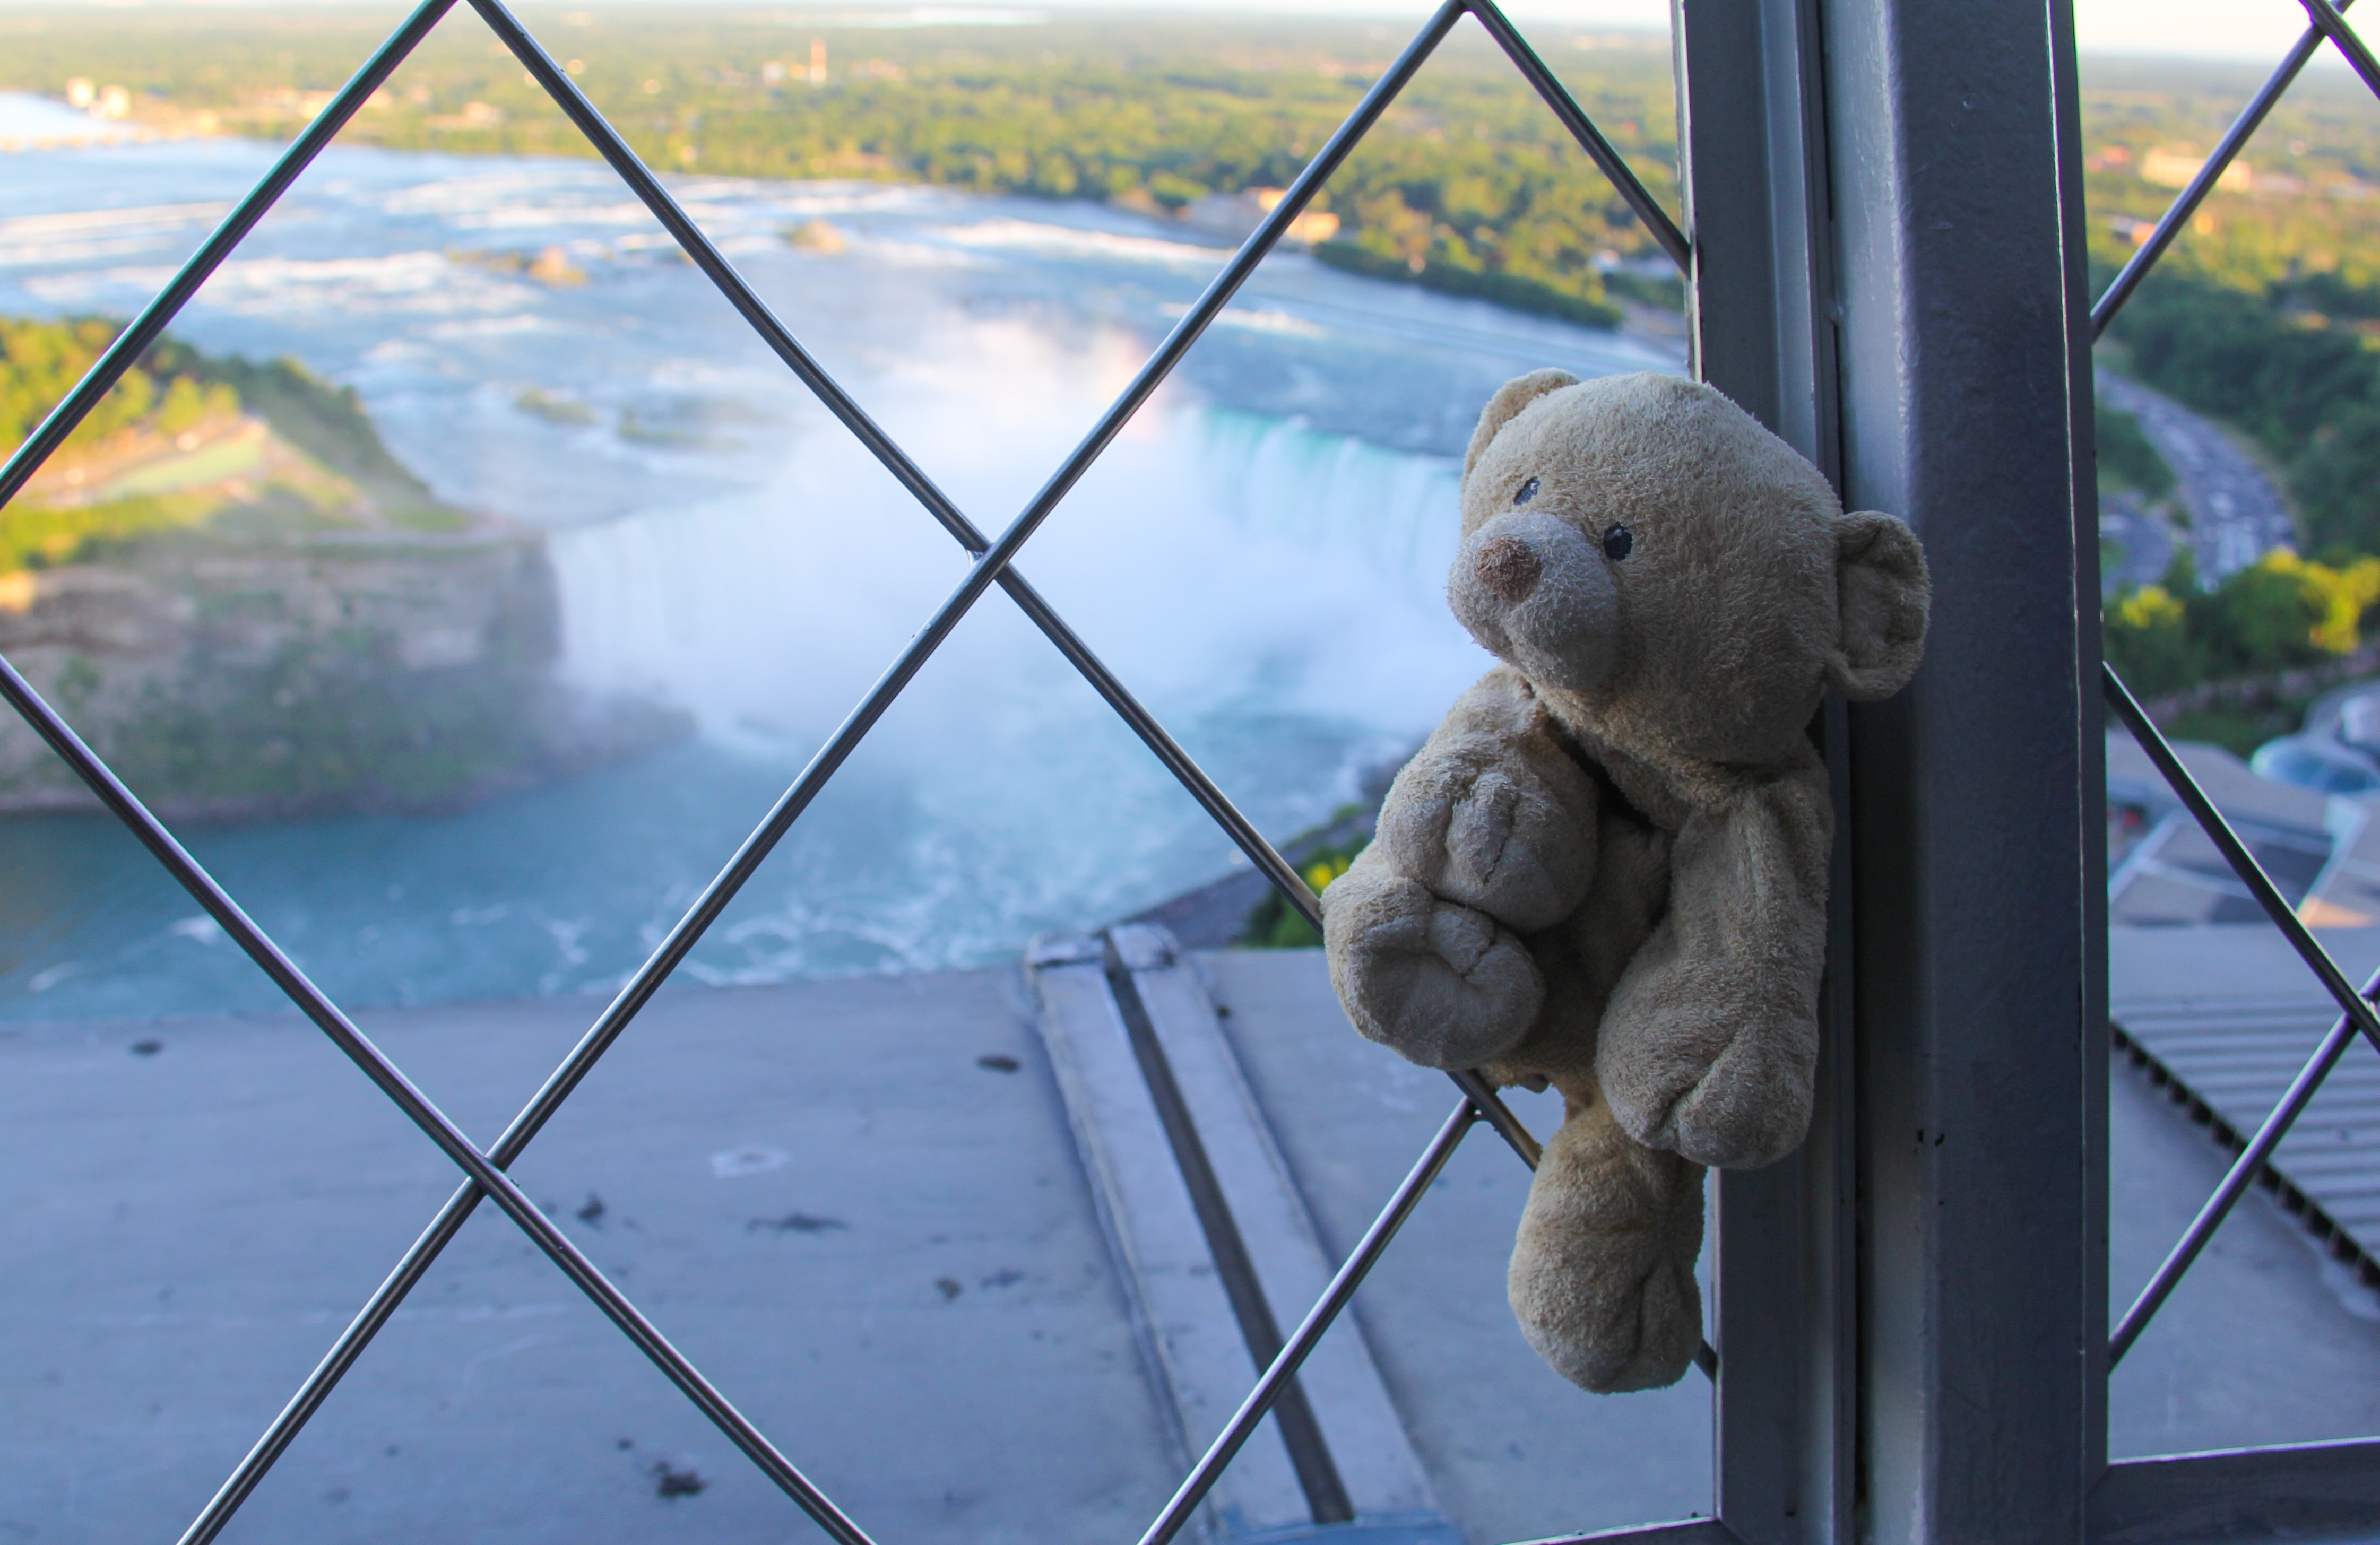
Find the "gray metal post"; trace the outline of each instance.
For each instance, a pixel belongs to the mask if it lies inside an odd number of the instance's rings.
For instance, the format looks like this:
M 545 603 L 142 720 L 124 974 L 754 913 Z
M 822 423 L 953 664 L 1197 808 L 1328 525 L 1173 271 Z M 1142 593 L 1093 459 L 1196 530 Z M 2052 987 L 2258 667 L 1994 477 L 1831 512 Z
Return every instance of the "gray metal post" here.
M 2105 1321 L 2093 1203 L 2104 1042 L 2093 949 L 2090 844 L 2103 840 L 2092 702 L 2077 686 L 2091 564 L 2079 555 L 2073 369 L 2071 114 L 2060 115 L 2056 18 L 2045 1 L 1826 0 L 1822 35 L 1835 222 L 1844 494 L 1848 501 L 1905 515 L 1925 541 L 1936 598 L 1925 668 L 1900 698 L 1852 712 L 1857 1057 L 1862 1201 L 1860 1439 L 1866 1533 L 1879 1543 L 2080 1540 L 2095 1450 L 2095 1373 Z
M 1853 1161 L 1850 995 L 1852 893 L 1845 845 L 1838 849 L 1818 1093 L 1810 1137 L 1799 1153 L 1758 1172 L 1721 1174 L 1716 1193 L 1714 1339 L 1718 1350 L 1715 1466 L 1717 1515 L 1733 1536 L 1752 1545 L 1846 1545 L 1854 1536 Z M 1838 479 L 1840 453 L 1823 115 L 1813 0 L 1680 0 L 1677 10 L 1681 156 L 1694 265 L 1693 338 L 1695 369 Z M 1835 772 L 1839 822 L 1849 821 L 1844 706 L 1832 703 L 1819 729 Z
M 2069 407 L 2073 498 L 2077 691 L 2082 709 L 2077 770 L 2082 797 L 2081 867 L 2082 907 L 2082 1186 L 2084 1238 L 2082 1258 L 2081 1462 L 2086 1484 L 2098 1485 L 2107 1467 L 2107 1385 L 2109 1370 L 2108 1204 L 2108 1080 L 2112 1045 L 2108 1031 L 2107 849 L 2105 820 L 2106 741 L 2091 728 L 2100 720 L 2089 706 L 2103 701 L 2100 567 L 2090 282 L 2073 0 L 2049 0 L 2062 227 L 2066 244 L 2067 324 L 2071 392 Z

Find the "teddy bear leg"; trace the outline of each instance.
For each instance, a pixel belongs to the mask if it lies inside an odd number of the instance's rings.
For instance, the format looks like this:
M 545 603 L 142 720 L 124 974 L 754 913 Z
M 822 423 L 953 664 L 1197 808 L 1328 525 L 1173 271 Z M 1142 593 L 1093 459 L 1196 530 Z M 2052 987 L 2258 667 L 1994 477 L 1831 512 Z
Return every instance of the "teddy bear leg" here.
M 1419 1065 L 1448 1068 L 1472 1068 L 1511 1051 L 1526 1034 L 1544 1001 L 1544 981 L 1521 938 L 1483 912 L 1439 897 L 1417 881 L 1390 871 L 1375 848 L 1367 849 L 1325 893 L 1325 945 L 1334 987 L 1358 1030 Z
M 1695 1265 L 1702 1240 L 1704 1168 L 1675 1154 L 1648 1149 L 1626 1134 L 1600 1097 L 1584 1103 L 1567 1092 L 1565 1122 L 1545 1148 L 1522 1221 L 1509 1274 L 1509 1298 L 1527 1341 L 1557 1372 L 1592 1392 L 1606 1394 L 1666 1387 L 1682 1378 L 1702 1340 L 1702 1311 Z

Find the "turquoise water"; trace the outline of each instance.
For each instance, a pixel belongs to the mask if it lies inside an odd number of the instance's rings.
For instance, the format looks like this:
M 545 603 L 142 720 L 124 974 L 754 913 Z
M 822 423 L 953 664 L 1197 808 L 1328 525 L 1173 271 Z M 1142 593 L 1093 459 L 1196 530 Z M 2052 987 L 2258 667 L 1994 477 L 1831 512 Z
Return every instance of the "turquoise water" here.
M 328 153 L 188 310 L 177 330 L 208 349 L 289 355 L 359 392 L 395 451 L 447 499 L 547 530 L 562 601 L 565 674 L 592 692 L 642 694 L 687 710 L 697 736 L 651 756 L 450 815 L 350 817 L 188 830 L 190 846 L 328 989 L 354 1004 L 607 992 L 628 973 L 965 571 L 962 553 L 787 375 L 601 166 L 339 149 Z M 1286 835 L 1350 798 L 1366 770 L 1420 733 L 1486 662 L 1443 608 L 1460 451 L 1478 404 L 1503 378 L 1548 363 L 1591 374 L 1678 363 L 1633 341 L 1337 273 L 1291 253 L 1273 258 L 1026 550 L 1019 566 L 1261 824 Z M 1228 843 L 997 593 L 968 618 L 687 966 L 692 980 L 729 982 L 986 963 L 1038 930 L 1100 922 L 1209 878 L 1233 862 Z M 798 335 L 985 528 L 1013 516 L 1228 254 L 1164 223 L 1094 208 L 877 187 L 681 179 L 680 197 Z M 271 1007 L 276 996 L 120 832 L 98 817 L 0 819 L 0 1019 L 147 1015 Z M 267 148 L 221 140 L 14 153 L 0 162 L 0 313 L 128 313 L 143 302 L 270 159 Z M 548 288 L 502 258 L 560 247 L 586 282 Z M 840 254 L 795 249 L 782 232 L 822 217 L 846 235 Z

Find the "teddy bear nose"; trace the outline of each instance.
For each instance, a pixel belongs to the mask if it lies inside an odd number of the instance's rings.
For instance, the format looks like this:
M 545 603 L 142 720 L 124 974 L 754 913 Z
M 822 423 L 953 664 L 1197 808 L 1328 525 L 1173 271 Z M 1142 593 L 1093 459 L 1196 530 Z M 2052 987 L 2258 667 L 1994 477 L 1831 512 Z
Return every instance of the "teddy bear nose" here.
M 1542 562 L 1532 547 L 1518 537 L 1502 535 L 1483 545 L 1475 560 L 1475 572 L 1482 585 L 1509 605 L 1520 602 L 1530 593 L 1542 574 Z

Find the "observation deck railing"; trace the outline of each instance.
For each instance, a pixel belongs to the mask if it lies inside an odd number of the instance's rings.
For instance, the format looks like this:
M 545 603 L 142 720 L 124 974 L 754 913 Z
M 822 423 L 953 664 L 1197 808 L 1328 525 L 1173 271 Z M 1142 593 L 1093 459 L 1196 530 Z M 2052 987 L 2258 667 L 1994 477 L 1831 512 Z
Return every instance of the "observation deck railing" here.
M 1851 240 L 1826 226 L 1816 150 L 1828 133 L 1848 141 L 1863 86 L 1844 87 L 1829 104 L 1821 57 L 1831 48 L 1892 54 L 1897 0 L 1868 0 L 1887 24 L 1861 42 L 1805 0 L 1682 0 L 1682 77 L 1723 47 L 1771 118 L 1727 124 L 1721 78 L 1682 82 L 1688 218 L 1661 209 L 1494 0 L 1444 0 L 1068 456 L 996 535 L 973 521 L 822 368 L 502 0 L 467 1 L 777 356 L 975 561 L 498 1140 L 479 1147 L 305 975 L 11 665 L 0 659 L 0 693 L 253 961 L 462 1172 L 462 1182 L 181 1537 L 184 1545 L 214 1539 L 484 1200 L 493 1202 L 735 1445 L 841 1545 L 870 1545 L 870 1537 L 735 1406 L 516 1185 L 507 1173 L 965 615 L 995 585 L 1018 606 L 1302 915 L 1319 925 L 1318 900 L 1294 869 L 1032 586 L 1015 563 L 1026 544 L 1212 322 L 1449 33 L 1468 15 L 1488 33 L 1684 274 L 1698 312 L 1697 368 L 1742 396 L 1742 336 L 1756 335 L 1752 355 L 1809 356 L 1787 373 L 1812 388 L 1802 404 L 1747 402 L 1797 422 L 1796 439 L 1840 476 L 1840 445 L 1860 422 L 1833 375 L 1834 335 L 1784 306 L 1742 306 L 1740 291 L 1785 267 L 1770 255 L 1731 269 L 1744 205 L 1767 211 L 1762 239 L 1791 256 L 1827 317 L 1826 282 Z M 1804 1401 L 1766 1367 L 1789 1334 L 1770 1327 L 1735 1384 L 1722 1379 L 1719 1516 L 1628 1531 L 1631 1538 L 1716 1540 L 2018 1538 L 2005 1522 L 1933 1513 L 1894 1461 L 1869 1465 L 1862 1500 L 1850 1457 L 1885 1418 L 1852 1414 L 1864 1388 L 1846 1372 Z M 2251 890 L 2340 1006 L 2338 1021 L 2099 1355 L 2086 1350 L 2075 1409 L 2095 1409 L 2088 1384 L 2127 1352 L 2353 1040 L 2380 1044 L 2379 981 L 2359 989 L 2346 979 L 2187 773 L 2119 678 L 2104 670 L 2106 694 Z M 380 46 L 0 470 L 0 506 L 13 498 L 457 0 L 424 0 Z M 1175 1537 L 1394 1237 L 1471 1127 L 1484 1121 L 1532 1165 L 1538 1144 L 1477 1074 L 1463 1072 L 1453 1109 L 1325 1292 L 1140 1540 L 1158 1545 Z M 2313 24 L 2089 317 L 2094 336 L 2133 292 L 2266 113 L 2325 40 L 2380 93 L 2380 64 L 2326 0 L 2303 0 Z M 2055 5 L 1979 6 L 1978 34 L 1998 42 L 2046 31 L 2036 95 L 2072 133 L 2071 18 Z M 1756 1510 L 1729 1403 L 1761 1380 L 1762 1410 L 1796 1432 L 1761 1459 L 1774 1464 Z M 1803 1264 L 1828 1324 L 1847 1328 L 1854 1292 L 1890 1293 L 1877 1271 L 1853 1263 L 1845 1229 L 1827 1272 Z M 1812 152 L 1798 173 L 1774 156 L 1739 188 L 1721 151 L 1791 141 Z M 2155 1509 L 2067 1511 L 2074 1539 L 2123 1537 Z M 1824 1134 L 1838 1156 L 1876 1151 L 1843 1110 Z M 1722 1272 L 1726 1286 L 1778 1238 L 1753 1228 Z M 1821 728 L 1839 773 L 1853 740 L 1838 705 Z M 1842 1167 L 1809 1171 L 1837 1193 L 1815 1209 L 1852 1207 Z M 2206 1470 L 2210 1484 L 2246 1485 L 2239 1460 Z M 1722 1192 L 1720 1247 L 1745 1213 Z M 1851 1022 L 1835 980 L 1830 1036 Z M 2191 1534 L 2177 1502 L 2163 1539 Z M 1705 1346 L 1697 1361 L 1718 1380 L 1718 1357 Z M 2093 1185 L 2087 1140 L 2074 1174 Z M 2077 1460 L 2087 1488 L 2107 1467 Z M 2086 858 L 2057 860 L 2087 875 Z M 2380 1482 L 2367 1512 L 2380 1522 Z

